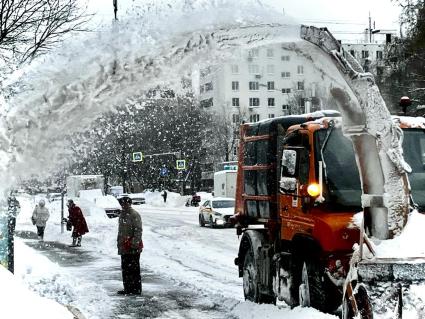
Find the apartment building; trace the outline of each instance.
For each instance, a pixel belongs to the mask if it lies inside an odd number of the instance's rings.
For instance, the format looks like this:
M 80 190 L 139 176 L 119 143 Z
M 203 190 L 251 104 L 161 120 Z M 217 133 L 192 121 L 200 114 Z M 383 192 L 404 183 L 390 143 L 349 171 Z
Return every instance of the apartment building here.
M 386 47 L 386 43 L 343 43 L 342 46 L 345 50 L 349 52 L 352 56 L 356 58 L 365 70 L 374 74 L 378 76 L 382 75 L 384 71 L 384 66 Z
M 288 44 L 277 44 L 251 49 L 244 52 L 237 59 L 215 66 L 210 66 L 200 71 L 200 84 L 199 95 L 201 107 L 226 116 L 232 123 L 237 124 L 243 121 L 256 122 L 263 119 L 292 114 L 297 114 L 315 110 L 321 107 L 319 99 L 315 99 L 316 89 L 320 79 L 309 65 L 306 58 L 294 50 L 288 49 Z
M 212 65 L 200 70 L 199 87 L 199 98 L 201 107 L 226 118 L 227 122 L 235 128 L 235 134 L 233 138 L 237 139 L 237 128 L 242 121 L 253 122 L 284 115 L 299 114 L 324 109 L 331 109 L 336 107 L 330 95 L 331 80 L 324 78 L 323 74 L 309 55 L 300 50 L 299 44 L 291 43 L 282 43 L 253 48 L 238 53 L 234 59 L 218 65 Z M 383 65 L 385 43 L 366 43 L 350 44 L 343 44 L 343 48 L 351 53 L 366 68 L 373 67 L 376 73 L 376 66 Z M 231 143 L 236 145 L 229 160 L 236 159 L 237 143 Z

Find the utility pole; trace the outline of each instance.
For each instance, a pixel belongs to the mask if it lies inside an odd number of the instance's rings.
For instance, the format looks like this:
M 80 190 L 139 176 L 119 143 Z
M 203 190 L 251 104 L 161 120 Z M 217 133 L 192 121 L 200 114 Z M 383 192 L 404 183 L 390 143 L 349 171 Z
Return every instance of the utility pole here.
M 113 0 L 114 14 L 115 20 L 117 20 L 117 10 L 118 12 L 117 1 L 119 0 Z
M 372 31 L 371 18 L 370 11 L 369 14 L 369 43 L 373 42 L 372 41 Z

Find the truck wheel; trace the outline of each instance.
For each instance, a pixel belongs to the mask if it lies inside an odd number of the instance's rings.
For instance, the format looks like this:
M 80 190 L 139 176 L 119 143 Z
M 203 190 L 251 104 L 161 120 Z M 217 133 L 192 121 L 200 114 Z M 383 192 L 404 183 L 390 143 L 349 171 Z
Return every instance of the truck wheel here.
M 301 278 L 301 282 L 299 288 L 299 304 L 303 307 L 312 307 L 319 310 L 323 311 L 327 311 L 326 298 L 326 292 L 324 288 L 324 283 L 322 280 L 323 275 L 316 264 L 311 260 L 306 260 L 302 263 Z
M 243 269 L 243 288 L 245 300 L 248 300 L 254 302 L 259 303 L 259 296 L 257 280 L 257 271 L 252 252 L 248 251 L 245 256 L 244 260 Z
M 201 227 L 205 227 L 205 222 L 203 217 L 202 214 L 199 214 L 199 224 Z

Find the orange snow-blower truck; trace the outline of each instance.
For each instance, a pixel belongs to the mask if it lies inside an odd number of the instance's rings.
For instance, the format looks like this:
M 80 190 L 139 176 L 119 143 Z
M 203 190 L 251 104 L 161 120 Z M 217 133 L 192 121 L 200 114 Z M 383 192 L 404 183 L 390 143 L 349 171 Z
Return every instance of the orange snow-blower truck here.
M 425 277 L 425 258 L 400 259 L 376 257 L 373 240 L 386 240 L 398 235 L 405 225 L 409 211 L 413 207 L 425 212 L 425 120 L 390 116 L 370 74 L 364 73 L 354 59 L 343 51 L 340 45 L 327 30 L 302 26 L 301 37 L 330 55 L 349 86 L 351 97 L 341 90 L 335 89 L 331 92 L 339 106 L 339 111 L 322 111 L 301 115 L 287 116 L 241 125 L 238 164 L 235 214 L 233 219 L 236 224 L 237 234 L 242 236 L 235 263 L 243 280 L 243 290 L 246 299 L 258 303 L 275 303 L 278 299 L 292 306 L 310 306 L 325 312 L 333 312 L 342 304 L 343 318 L 373 318 L 374 313 L 392 312 L 399 319 L 405 309 L 411 306 L 407 296 L 410 285 L 423 281 Z M 357 224 L 352 217 L 362 211 L 362 221 Z

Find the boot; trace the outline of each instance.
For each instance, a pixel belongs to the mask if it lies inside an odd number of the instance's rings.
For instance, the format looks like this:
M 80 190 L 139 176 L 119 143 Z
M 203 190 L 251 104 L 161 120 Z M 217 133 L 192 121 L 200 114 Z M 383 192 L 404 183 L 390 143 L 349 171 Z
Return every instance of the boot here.
M 76 241 L 77 243 L 77 238 L 73 237 L 73 239 L 72 244 L 68 247 L 76 247 L 77 246 Z
M 77 247 L 81 247 L 81 244 L 82 236 L 79 236 L 77 239 L 77 244 L 76 245 Z

